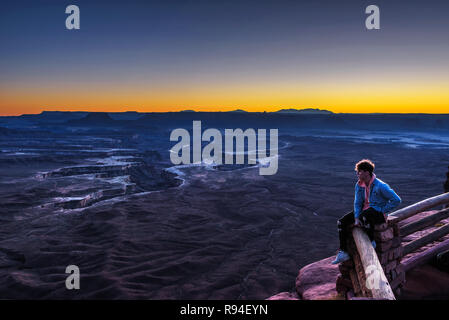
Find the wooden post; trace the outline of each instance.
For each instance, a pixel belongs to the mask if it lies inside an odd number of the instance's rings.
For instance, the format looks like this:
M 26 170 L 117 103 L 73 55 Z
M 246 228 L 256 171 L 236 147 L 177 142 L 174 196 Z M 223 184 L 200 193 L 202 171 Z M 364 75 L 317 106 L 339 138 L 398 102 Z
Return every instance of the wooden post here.
M 388 216 L 389 223 L 396 223 L 405 219 L 406 219 L 415 214 L 437 206 L 443 204 L 449 203 L 449 193 L 445 193 L 431 198 L 426 199 L 402 209 L 396 211 L 392 213 Z
M 362 229 L 358 227 L 352 229 L 352 234 L 364 269 L 364 273 L 367 277 L 367 283 L 374 299 L 380 299 L 395 300 L 395 297 L 385 275 L 376 253 L 368 237 Z M 372 278 L 374 283 L 370 285 L 370 281 Z

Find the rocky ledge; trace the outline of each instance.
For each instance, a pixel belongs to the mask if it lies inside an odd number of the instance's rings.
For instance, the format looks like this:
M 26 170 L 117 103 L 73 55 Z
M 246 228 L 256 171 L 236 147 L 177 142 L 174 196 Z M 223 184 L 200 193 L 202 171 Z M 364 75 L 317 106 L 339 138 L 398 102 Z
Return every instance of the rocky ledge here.
M 345 298 L 336 292 L 336 279 L 340 273 L 338 265 L 332 265 L 331 261 L 335 259 L 335 255 L 307 265 L 300 269 L 296 281 L 296 292 L 284 292 L 271 296 L 266 300 L 342 300 Z M 406 282 L 403 288 L 401 296 L 396 298 L 400 300 L 431 299 L 449 299 L 449 273 L 442 271 L 432 262 L 410 270 L 406 274 Z M 417 232 L 408 236 L 403 239 L 404 243 L 414 240 L 419 237 L 434 230 L 444 224 L 449 223 L 449 219 L 445 219 L 437 224 L 422 231 Z M 449 237 L 448 235 L 404 257 L 404 261 L 422 251 L 436 245 Z M 403 225 L 417 220 L 436 212 L 434 211 L 427 211 L 416 215 L 404 221 L 399 225 Z

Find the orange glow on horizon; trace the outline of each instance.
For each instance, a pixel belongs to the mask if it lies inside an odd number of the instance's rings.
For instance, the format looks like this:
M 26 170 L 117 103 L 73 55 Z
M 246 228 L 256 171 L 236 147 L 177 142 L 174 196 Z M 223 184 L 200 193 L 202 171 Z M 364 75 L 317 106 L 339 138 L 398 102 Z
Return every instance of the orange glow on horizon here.
M 82 111 L 115 112 L 135 111 L 140 112 L 173 112 L 185 110 L 204 111 L 229 111 L 240 109 L 250 112 L 269 112 L 292 108 L 296 109 L 315 108 L 323 109 L 338 113 L 449 113 L 449 85 L 397 84 L 382 85 L 372 86 L 354 84 L 334 85 L 324 83 L 319 85 L 289 84 L 244 86 L 235 84 L 221 87 L 214 86 L 206 87 L 165 87 L 149 89 L 133 87 L 123 87 L 118 89 L 113 86 L 98 87 L 92 86 L 52 87 L 48 86 L 27 88 L 17 87 L 8 88 L 0 87 L 0 116 L 28 114 L 37 114 L 43 111 Z

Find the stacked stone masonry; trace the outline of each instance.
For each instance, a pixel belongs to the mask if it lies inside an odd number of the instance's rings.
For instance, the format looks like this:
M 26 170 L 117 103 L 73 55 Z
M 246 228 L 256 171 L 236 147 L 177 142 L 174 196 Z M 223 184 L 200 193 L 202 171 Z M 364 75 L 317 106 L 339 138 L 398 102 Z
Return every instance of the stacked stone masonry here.
M 403 255 L 403 249 L 401 245 L 401 239 L 399 229 L 397 224 L 389 225 L 386 223 L 375 226 L 374 238 L 376 242 L 376 251 L 379 261 L 383 268 L 386 277 L 396 297 L 400 296 L 402 288 L 405 283 L 405 273 L 400 263 Z M 349 239 L 348 248 L 349 253 L 352 258 L 348 261 L 344 262 L 339 265 L 340 274 L 336 282 L 336 290 L 347 298 L 358 297 L 371 297 L 370 290 L 367 289 L 366 282 L 366 278 L 353 238 Z

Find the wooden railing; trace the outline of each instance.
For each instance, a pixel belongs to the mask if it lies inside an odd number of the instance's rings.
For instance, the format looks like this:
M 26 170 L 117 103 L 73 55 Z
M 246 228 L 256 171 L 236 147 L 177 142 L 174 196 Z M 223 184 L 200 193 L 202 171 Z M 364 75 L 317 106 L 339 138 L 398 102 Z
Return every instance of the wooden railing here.
M 353 238 L 349 241 L 348 250 L 353 259 L 339 265 L 341 274 L 337 279 L 337 291 L 345 293 L 347 299 L 364 299 L 369 298 L 394 300 L 401 293 L 401 289 L 405 282 L 405 273 L 411 269 L 428 262 L 438 254 L 449 249 L 449 239 L 442 242 L 418 254 L 414 255 L 406 261 L 402 261 L 403 257 L 449 234 L 449 224 L 442 224 L 438 229 L 427 233 L 413 241 L 403 244 L 402 238 L 416 232 L 435 225 L 442 220 L 449 217 L 449 208 L 443 209 L 418 220 L 399 226 L 400 222 L 417 214 L 445 204 L 449 204 L 449 192 L 419 202 L 391 213 L 388 217 L 387 223 L 375 226 L 375 238 L 377 245 L 376 251 L 372 246 L 370 240 L 361 228 L 355 227 L 352 231 Z M 370 286 L 370 278 L 375 275 L 375 284 Z
M 352 259 L 348 261 L 341 263 L 339 267 L 341 274 L 337 279 L 337 291 L 344 294 L 347 299 L 378 299 L 395 300 L 395 293 L 404 280 L 404 272 L 400 271 L 399 261 L 402 256 L 402 251 L 401 242 L 398 234 L 399 229 L 384 223 L 374 227 L 375 230 L 374 235 L 377 245 L 375 250 L 370 239 L 361 227 L 356 227 L 352 229 L 352 236 L 348 241 L 348 251 Z
M 389 216 L 388 220 L 389 224 L 396 224 L 416 214 L 445 204 L 449 204 L 449 193 L 445 193 L 422 201 L 394 212 Z M 435 225 L 442 220 L 449 217 L 449 207 L 438 211 L 430 215 L 413 222 L 407 224 L 400 227 L 400 235 L 404 237 L 416 232 Z M 423 236 L 403 245 L 403 254 L 404 256 L 417 250 L 449 234 L 449 223 L 441 226 L 437 229 L 424 235 Z M 401 263 L 405 272 L 420 265 L 424 264 L 433 258 L 438 254 L 449 249 L 449 239 L 424 251 Z
M 392 213 L 388 216 L 389 223 L 396 223 L 400 221 L 404 220 L 416 214 L 435 207 L 440 205 L 449 203 L 449 193 L 445 193 L 431 198 L 426 199 L 414 204 L 396 211 Z
M 375 250 L 372 245 L 370 240 L 366 233 L 361 228 L 355 227 L 352 232 L 353 236 L 362 265 L 365 283 L 365 290 L 369 290 L 368 295 L 374 299 L 378 299 L 395 300 L 395 297 L 378 258 Z M 360 277 L 358 280 L 360 286 L 361 281 Z M 376 279 L 370 279 L 370 277 L 374 277 Z

